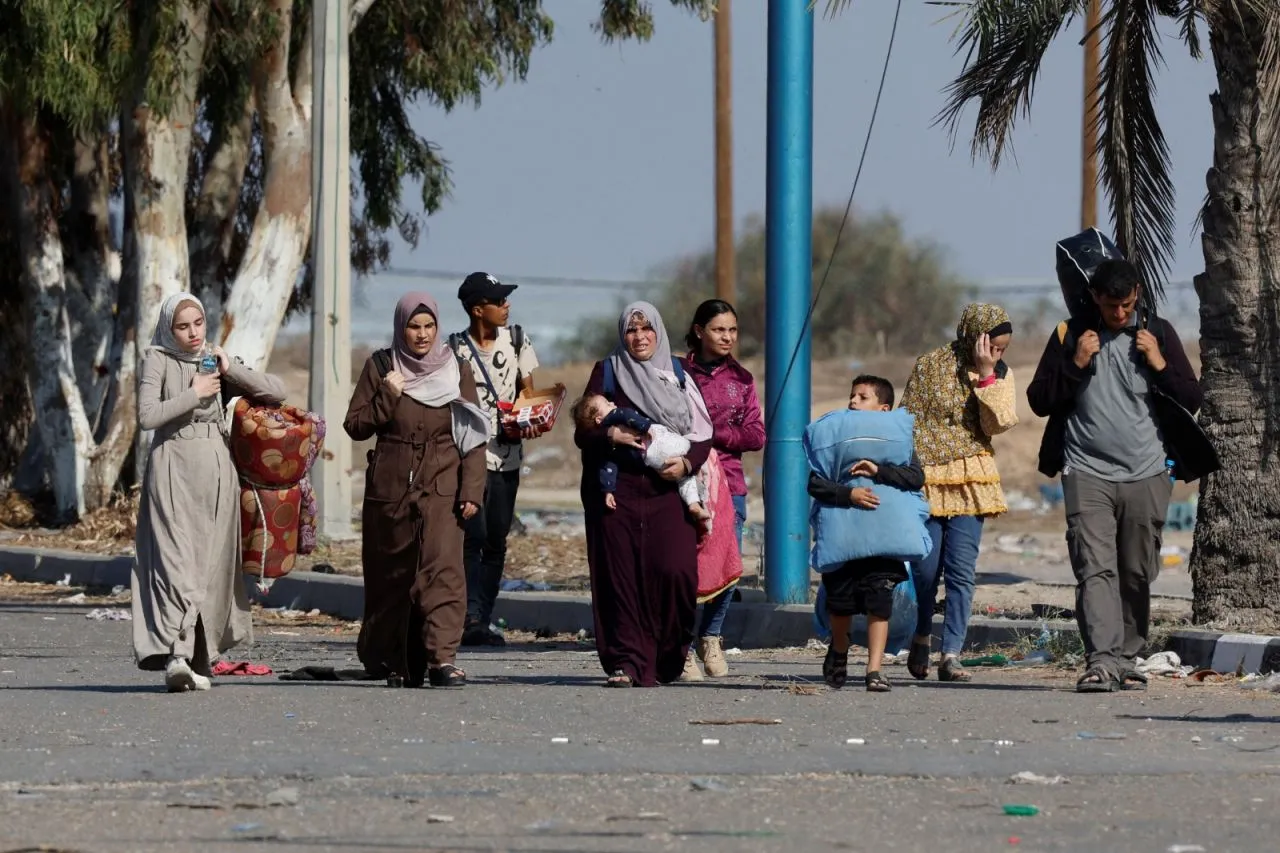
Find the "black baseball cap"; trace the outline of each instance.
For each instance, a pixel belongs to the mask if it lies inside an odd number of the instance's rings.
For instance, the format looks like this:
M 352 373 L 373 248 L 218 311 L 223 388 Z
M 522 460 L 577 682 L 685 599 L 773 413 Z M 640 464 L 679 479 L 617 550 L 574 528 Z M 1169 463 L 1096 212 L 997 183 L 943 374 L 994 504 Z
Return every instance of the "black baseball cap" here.
M 504 300 L 516 289 L 518 285 L 502 283 L 492 275 L 484 272 L 474 272 L 467 276 L 458 291 L 458 297 L 465 309 L 469 309 L 483 302 L 499 303 Z

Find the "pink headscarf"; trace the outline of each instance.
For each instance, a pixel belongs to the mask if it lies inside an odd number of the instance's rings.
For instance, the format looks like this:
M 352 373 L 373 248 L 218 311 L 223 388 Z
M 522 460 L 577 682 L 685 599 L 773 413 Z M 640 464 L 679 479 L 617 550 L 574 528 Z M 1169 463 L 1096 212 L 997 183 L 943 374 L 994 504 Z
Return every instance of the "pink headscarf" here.
M 393 368 L 405 377 L 404 392 L 414 399 L 431 406 L 443 406 L 460 396 L 459 377 L 456 359 L 447 343 L 447 337 L 440 327 L 437 301 L 425 292 L 412 292 L 403 296 L 397 304 L 394 315 L 393 346 Z M 415 355 L 405 344 L 404 331 L 411 318 L 424 311 L 430 313 L 437 323 L 437 334 L 431 349 L 422 356 Z

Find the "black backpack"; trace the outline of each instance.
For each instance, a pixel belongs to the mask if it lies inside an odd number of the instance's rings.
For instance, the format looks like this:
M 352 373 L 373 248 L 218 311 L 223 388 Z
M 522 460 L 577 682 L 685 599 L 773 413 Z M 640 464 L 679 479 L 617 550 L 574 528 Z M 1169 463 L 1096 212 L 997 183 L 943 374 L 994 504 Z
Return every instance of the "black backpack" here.
M 1075 235 L 1058 241 L 1056 245 L 1056 272 L 1063 298 L 1070 315 L 1075 320 L 1094 320 L 1097 316 L 1096 306 L 1088 293 L 1088 285 L 1098 266 L 1108 260 L 1123 260 L 1124 255 L 1106 235 L 1094 228 L 1089 228 Z M 1155 292 L 1144 286 L 1140 298 L 1140 308 L 1153 317 L 1156 312 Z

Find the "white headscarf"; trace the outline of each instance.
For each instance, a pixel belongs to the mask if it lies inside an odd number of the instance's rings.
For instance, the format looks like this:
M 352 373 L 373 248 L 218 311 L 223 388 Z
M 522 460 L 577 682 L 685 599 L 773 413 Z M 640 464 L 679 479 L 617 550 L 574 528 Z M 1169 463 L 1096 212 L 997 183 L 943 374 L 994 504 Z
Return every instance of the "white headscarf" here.
M 186 302 L 200 309 L 201 314 L 207 317 L 205 310 L 200 300 L 190 293 L 180 292 L 170 296 L 163 302 L 149 348 L 164 352 L 177 359 L 188 362 L 195 363 L 200 361 L 202 354 L 190 352 L 184 349 L 175 336 L 172 328 L 177 312 Z

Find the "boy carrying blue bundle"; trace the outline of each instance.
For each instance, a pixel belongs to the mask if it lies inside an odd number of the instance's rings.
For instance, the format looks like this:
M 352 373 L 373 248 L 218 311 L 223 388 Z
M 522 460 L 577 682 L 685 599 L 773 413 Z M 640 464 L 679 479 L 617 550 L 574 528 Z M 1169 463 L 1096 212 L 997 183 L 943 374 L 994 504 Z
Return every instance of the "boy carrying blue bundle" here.
M 861 614 L 867 617 L 868 651 L 865 685 L 868 692 L 889 692 L 892 684 L 880 673 L 892 615 L 894 588 L 908 577 L 904 561 L 923 559 L 931 545 L 925 524 L 929 511 L 921 493 L 925 476 L 914 452 L 912 415 L 904 411 L 892 411 L 895 393 L 891 383 L 877 376 L 861 375 L 853 379 L 848 411 L 830 413 L 806 428 L 804 443 L 811 470 L 807 490 L 815 502 L 811 515 L 815 536 L 813 565 L 822 575 L 832 636 L 823 665 L 824 681 L 835 690 L 846 684 L 852 617 Z

